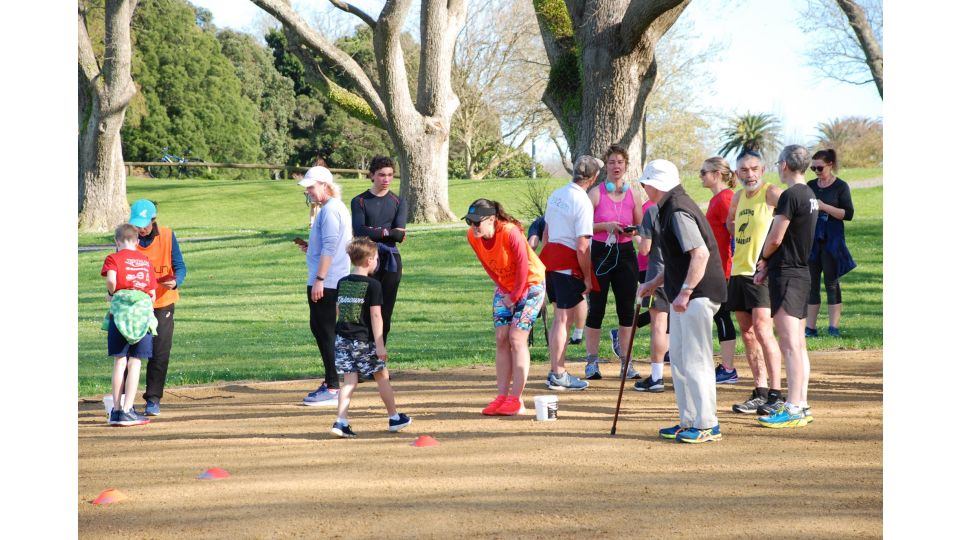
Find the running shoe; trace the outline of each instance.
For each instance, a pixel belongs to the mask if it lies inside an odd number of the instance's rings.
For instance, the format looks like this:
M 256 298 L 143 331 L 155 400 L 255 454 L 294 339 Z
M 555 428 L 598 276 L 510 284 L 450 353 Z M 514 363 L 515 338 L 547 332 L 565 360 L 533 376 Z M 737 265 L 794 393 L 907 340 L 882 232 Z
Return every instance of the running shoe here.
M 811 408 L 809 407 L 803 407 L 802 411 L 804 415 L 807 420 L 807 424 L 812 423 L 813 423 L 814 419 Z
M 829 337 L 834 337 L 838 338 L 841 337 L 839 328 L 830 326 L 832 327 L 828 327 L 827 333 Z
M 766 415 L 771 415 L 777 412 L 785 403 L 785 399 L 781 393 L 771 390 L 765 403 L 757 408 L 757 414 Z
M 146 416 L 160 416 L 160 405 L 158 401 L 148 400 L 145 405 L 144 412 Z
M 680 442 L 696 444 L 710 442 L 718 441 L 722 440 L 719 424 L 710 429 L 705 429 L 689 428 L 676 434 L 676 440 Z
M 330 432 L 338 437 L 343 438 L 355 438 L 356 435 L 348 424 L 343 424 L 338 421 L 334 423 L 334 424 L 330 431 Z
M 338 402 L 338 389 L 330 389 L 325 381 L 315 391 L 308 394 L 303 400 L 303 404 L 307 406 L 336 406 Z
M 120 411 L 116 421 L 110 425 L 127 427 L 128 426 L 135 426 L 147 424 L 151 421 L 138 413 L 135 409 L 132 408 L 128 411 Z
M 667 428 L 663 428 L 659 430 L 659 437 L 666 439 L 676 439 L 678 433 L 688 429 L 678 424 Z
M 412 419 L 406 415 L 402 413 L 398 413 L 399 418 L 395 420 L 392 419 L 388 419 L 388 428 L 390 432 L 398 432 L 412 423 Z
M 586 365 L 585 372 L 585 378 L 589 380 L 598 380 L 602 378 L 597 361 L 588 361 Z
M 616 328 L 611 330 L 610 329 L 611 347 L 614 354 L 617 358 L 623 358 L 622 349 L 619 337 L 619 328 Z
M 119 425 L 121 411 L 118 409 L 112 409 L 109 415 L 108 424 L 111 425 Z
M 759 417 L 758 421 L 762 426 L 775 429 L 803 427 L 809 423 L 803 411 L 798 408 L 796 412 L 792 412 L 784 406 L 782 406 L 773 414 Z
M 660 393 L 664 391 L 664 386 L 663 379 L 653 380 L 651 375 L 633 385 L 635 391 L 643 392 Z
M 716 380 L 716 384 L 734 384 L 738 382 L 738 375 L 735 368 L 731 371 L 726 370 L 722 363 L 717 365 L 715 370 Z
M 498 395 L 495 399 L 488 404 L 489 405 L 482 410 L 482 414 L 485 415 L 493 416 L 497 414 L 497 411 L 506 399 L 506 395 Z
M 639 372 L 636 371 L 633 366 L 633 362 L 632 359 L 628 365 L 627 364 L 627 369 L 626 378 L 634 380 L 643 378 L 642 377 Z
M 767 399 L 761 396 L 755 388 L 752 392 L 751 397 L 742 403 L 733 404 L 732 409 L 734 412 L 746 414 L 756 414 L 759 407 L 766 403 Z
M 522 401 L 516 396 L 507 396 L 495 414 L 502 416 L 512 416 L 520 414 L 525 414 L 526 410 Z
M 569 344 L 572 345 L 577 345 L 581 344 L 583 340 L 581 336 L 581 338 L 576 338 L 571 337 L 569 340 Z
M 578 378 L 565 371 L 560 377 L 551 372 L 548 376 L 547 387 L 553 390 L 564 391 L 579 391 L 588 387 L 589 383 Z
M 814 328 L 805 327 L 805 337 L 809 338 L 810 337 L 819 337 L 818 330 Z

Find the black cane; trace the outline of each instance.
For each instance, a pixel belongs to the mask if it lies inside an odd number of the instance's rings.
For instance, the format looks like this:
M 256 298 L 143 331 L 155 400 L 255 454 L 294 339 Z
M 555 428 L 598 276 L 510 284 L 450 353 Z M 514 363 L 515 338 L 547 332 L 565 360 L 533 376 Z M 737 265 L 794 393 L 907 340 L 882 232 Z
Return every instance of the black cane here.
M 630 364 L 635 334 L 637 327 L 637 322 L 640 306 L 638 303 L 635 307 L 626 358 L 621 358 L 621 377 L 620 388 L 613 423 L 610 433 L 613 437 L 616 433 L 616 429 L 626 378 L 627 368 Z

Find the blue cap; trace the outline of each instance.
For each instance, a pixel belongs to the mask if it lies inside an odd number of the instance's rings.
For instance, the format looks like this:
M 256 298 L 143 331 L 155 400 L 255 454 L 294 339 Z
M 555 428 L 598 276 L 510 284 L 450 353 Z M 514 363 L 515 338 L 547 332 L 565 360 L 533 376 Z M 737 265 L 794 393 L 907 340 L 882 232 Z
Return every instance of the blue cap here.
M 134 202 L 131 206 L 131 211 L 130 218 L 128 222 L 135 227 L 143 228 L 150 224 L 152 220 L 156 215 L 156 206 L 150 201 L 145 199 L 141 199 Z

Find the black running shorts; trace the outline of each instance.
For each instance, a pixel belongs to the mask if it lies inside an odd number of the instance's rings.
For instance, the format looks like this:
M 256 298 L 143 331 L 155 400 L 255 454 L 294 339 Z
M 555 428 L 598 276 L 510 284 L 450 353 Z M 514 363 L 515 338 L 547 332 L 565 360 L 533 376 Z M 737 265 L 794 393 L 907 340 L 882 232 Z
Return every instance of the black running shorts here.
M 752 277 L 742 276 L 732 276 L 729 282 L 727 303 L 728 307 L 731 311 L 750 311 L 755 308 L 768 308 L 771 306 L 770 299 L 770 294 L 767 285 L 754 285 Z
M 582 280 L 576 278 L 571 275 L 550 271 L 546 271 L 546 285 L 548 300 L 552 303 L 556 303 L 557 309 L 570 309 L 578 305 L 584 299 L 583 292 L 587 289 Z
M 811 279 L 808 271 L 794 274 L 768 275 L 769 291 L 771 303 L 771 313 L 776 314 L 781 306 L 788 315 L 801 319 L 806 319 L 807 297 L 809 293 Z

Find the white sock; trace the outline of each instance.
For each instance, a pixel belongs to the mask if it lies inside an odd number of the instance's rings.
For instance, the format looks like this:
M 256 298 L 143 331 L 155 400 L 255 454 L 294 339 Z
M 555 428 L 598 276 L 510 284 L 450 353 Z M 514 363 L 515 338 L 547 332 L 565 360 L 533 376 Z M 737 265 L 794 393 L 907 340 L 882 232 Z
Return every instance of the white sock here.
M 655 381 L 663 379 L 663 363 L 659 363 L 653 362 L 655 363 L 651 363 L 651 378 Z
M 389 420 L 398 421 L 400 418 L 399 413 L 389 417 Z
M 338 417 L 337 420 L 338 423 L 345 426 L 349 426 L 349 422 L 347 418 Z
M 796 414 L 800 412 L 802 412 L 801 411 L 800 407 L 789 402 L 785 402 L 784 406 L 785 406 L 786 410 L 791 414 Z
M 582 339 L 583 333 L 583 328 L 574 328 L 571 334 L 571 339 L 577 340 Z
M 804 401 L 800 403 L 799 407 L 802 409 L 810 408 L 809 407 L 808 402 Z

